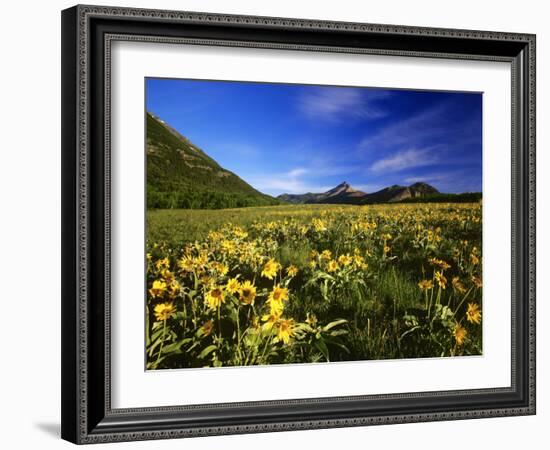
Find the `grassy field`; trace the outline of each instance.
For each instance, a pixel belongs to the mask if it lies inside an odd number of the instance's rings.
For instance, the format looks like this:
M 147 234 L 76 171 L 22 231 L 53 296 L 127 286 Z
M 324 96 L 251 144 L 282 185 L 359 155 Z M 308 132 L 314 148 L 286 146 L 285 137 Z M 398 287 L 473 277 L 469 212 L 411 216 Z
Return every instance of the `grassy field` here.
M 206 238 L 209 232 L 217 229 L 228 223 L 247 228 L 255 222 L 268 222 L 294 218 L 305 223 L 315 217 L 319 217 L 323 212 L 357 211 L 357 205 L 312 205 L 291 205 L 225 209 L 219 210 L 197 209 L 152 210 L 147 213 L 148 239 L 153 242 L 164 241 L 171 245 L 184 245 L 185 243 Z
M 147 219 L 147 365 L 149 369 L 191 367 L 451 356 L 481 354 L 482 261 L 481 254 L 481 203 L 446 204 L 432 203 L 361 206 L 323 205 L 293 205 L 217 210 L 150 210 Z

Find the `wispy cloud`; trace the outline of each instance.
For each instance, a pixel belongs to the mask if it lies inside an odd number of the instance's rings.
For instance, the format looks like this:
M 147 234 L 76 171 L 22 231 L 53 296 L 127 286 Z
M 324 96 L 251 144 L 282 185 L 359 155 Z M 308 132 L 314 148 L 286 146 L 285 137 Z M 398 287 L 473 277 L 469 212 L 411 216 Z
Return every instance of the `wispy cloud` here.
M 411 117 L 397 121 L 362 139 L 359 144 L 360 153 L 366 151 L 376 151 L 382 148 L 386 149 L 402 146 L 420 146 L 427 142 L 433 143 L 439 141 L 447 143 L 451 137 L 464 142 L 466 135 L 474 131 L 477 122 L 471 119 L 457 120 L 451 114 L 455 105 L 453 101 L 448 100 L 439 103 Z
M 436 164 L 440 162 L 439 154 L 436 152 L 439 146 L 433 146 L 431 147 L 418 149 L 414 148 L 399 151 L 388 157 L 380 159 L 370 166 L 370 170 L 375 173 L 390 172 L 396 172 L 411 168 L 427 166 Z
M 449 174 L 428 174 L 424 176 L 417 176 L 407 177 L 403 180 L 408 184 L 413 184 L 417 182 L 437 183 L 438 182 L 447 181 L 449 178 Z
M 338 121 L 351 118 L 361 118 L 372 119 L 386 116 L 387 112 L 378 104 L 380 100 L 387 98 L 391 95 L 388 91 L 376 90 L 369 90 L 349 88 L 330 88 L 325 87 L 311 90 L 299 97 L 298 104 L 300 111 L 310 118 L 331 121 Z
M 381 184 L 354 184 L 352 187 L 358 190 L 362 191 L 366 193 L 371 193 L 376 192 L 388 186 L 384 186 Z
M 246 181 L 262 192 L 274 195 L 278 195 L 283 193 L 296 194 L 301 194 L 309 192 L 313 192 L 317 193 L 324 192 L 332 188 L 333 186 L 318 184 L 307 178 L 313 175 L 310 170 L 304 168 L 298 167 L 283 173 L 258 174 L 245 177 Z
M 297 178 L 309 172 L 307 169 L 303 168 L 296 168 L 287 172 L 286 176 L 290 178 Z
M 481 169 L 472 171 L 471 168 L 467 170 L 454 170 L 429 173 L 422 176 L 415 175 L 404 178 L 404 181 L 408 184 L 412 184 L 416 182 L 426 182 L 432 185 L 442 192 L 468 192 L 479 191 L 481 188 Z

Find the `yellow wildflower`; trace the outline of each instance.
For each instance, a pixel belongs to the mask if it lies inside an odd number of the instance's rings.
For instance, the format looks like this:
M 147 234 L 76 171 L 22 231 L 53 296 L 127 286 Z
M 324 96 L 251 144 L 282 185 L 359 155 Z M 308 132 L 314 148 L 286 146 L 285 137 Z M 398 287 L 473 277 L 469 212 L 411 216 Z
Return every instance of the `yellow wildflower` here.
M 225 294 L 221 287 L 217 287 L 211 290 L 205 295 L 205 300 L 209 308 L 214 309 L 218 308 L 225 300 Z
M 364 270 L 367 270 L 369 266 L 368 263 L 365 262 L 363 257 L 357 254 L 356 253 L 353 257 L 353 263 L 356 268 Z
M 481 288 L 482 286 L 482 282 L 481 278 L 475 275 L 472 275 L 471 279 L 473 283 L 477 288 Z
M 240 289 L 240 284 L 237 278 L 233 278 L 229 279 L 226 285 L 226 291 L 232 294 L 233 294 L 239 291 Z
M 168 286 L 168 288 L 170 295 L 174 296 L 178 294 L 180 292 L 180 288 L 181 288 L 179 283 L 177 280 L 173 279 Z
M 323 220 L 315 218 L 315 219 L 312 220 L 312 224 L 315 230 L 315 231 L 319 232 L 326 231 L 327 229 L 325 222 Z
M 155 298 L 160 297 L 165 293 L 167 289 L 167 285 L 165 281 L 161 280 L 155 280 L 153 283 L 152 287 L 149 291 L 152 297 Z
M 330 260 L 327 267 L 328 272 L 335 272 L 339 267 L 338 262 L 334 260 Z
M 294 335 L 294 329 L 293 331 L 294 323 L 294 319 L 284 319 L 279 321 L 277 328 L 277 336 L 275 340 L 277 342 L 281 341 L 285 344 L 288 344 Z
M 280 264 L 273 259 L 271 257 L 266 263 L 261 273 L 262 276 L 271 280 L 275 277 L 280 267 Z
M 212 320 L 209 320 L 203 324 L 201 328 L 202 333 L 204 337 L 208 336 L 212 333 L 214 326 L 214 324 Z
M 261 319 L 264 323 L 263 328 L 269 331 L 276 324 L 277 324 L 282 314 L 282 310 L 274 310 L 272 309 L 269 314 L 263 315 Z
M 270 293 L 268 299 L 269 304 L 272 309 L 278 311 L 284 309 L 283 303 L 289 299 L 289 292 L 288 288 L 280 287 L 280 285 L 276 285 Z
M 176 312 L 176 309 L 171 301 L 166 303 L 161 303 L 157 304 L 154 308 L 154 314 L 157 321 L 161 321 L 166 320 L 173 316 Z
M 306 322 L 307 323 L 312 327 L 315 327 L 317 324 L 318 320 L 315 314 L 311 313 L 307 313 Z
M 223 251 L 230 255 L 234 254 L 236 251 L 236 245 L 234 241 L 229 240 L 225 240 L 221 242 L 221 247 Z
M 460 280 L 459 277 L 455 276 L 452 280 L 452 285 L 455 290 L 460 293 L 462 293 L 466 292 L 466 289 Z
M 292 265 L 291 265 L 285 270 L 287 270 L 287 274 L 291 277 L 295 277 L 296 276 L 298 272 L 298 268 L 296 266 Z
M 345 254 L 347 255 L 342 255 L 338 258 L 338 262 L 344 266 L 348 266 L 349 265 L 353 262 L 353 258 L 349 255 Z
M 422 290 L 428 290 L 433 288 L 433 284 L 432 280 L 421 280 L 418 284 L 419 288 Z
M 169 265 L 169 261 L 168 258 L 162 258 L 164 259 L 157 260 L 155 264 L 157 269 L 157 270 L 168 269 Z
M 443 270 L 445 270 L 451 267 L 448 263 L 442 260 L 435 258 L 429 258 L 429 263 L 433 265 L 438 266 Z
M 192 272 L 194 268 L 194 261 L 192 257 L 185 255 L 184 255 L 178 260 L 178 265 L 182 271 L 187 272 Z
M 455 326 L 453 334 L 457 344 L 459 345 L 463 345 L 466 339 L 467 334 L 467 330 L 459 324 L 457 323 Z
M 198 255 L 198 256 L 194 258 L 194 265 L 199 266 L 204 266 L 206 265 L 208 261 L 208 257 L 206 253 L 202 252 Z
M 481 312 L 477 303 L 469 303 L 468 306 L 466 313 L 466 317 L 468 321 L 472 323 L 479 324 L 481 323 Z
M 211 265 L 211 269 L 221 275 L 224 276 L 226 275 L 229 269 L 227 265 L 219 262 L 212 262 Z
M 209 240 L 213 242 L 217 242 L 221 240 L 223 236 L 222 233 L 215 231 L 210 231 L 207 236 Z
M 248 237 L 248 233 L 241 228 L 239 227 L 235 227 L 233 231 L 233 232 L 236 238 L 243 239 L 247 237 Z
M 244 303 L 250 305 L 254 303 L 254 301 L 256 294 L 256 287 L 248 280 L 241 284 L 239 294 L 240 292 L 240 300 Z
M 443 273 L 439 271 L 436 271 L 435 274 L 435 278 L 439 285 L 441 289 L 445 289 L 446 287 L 447 280 Z
M 174 282 L 174 275 L 170 270 L 166 269 L 165 269 L 161 271 L 161 275 L 168 284 L 170 284 L 173 280 Z

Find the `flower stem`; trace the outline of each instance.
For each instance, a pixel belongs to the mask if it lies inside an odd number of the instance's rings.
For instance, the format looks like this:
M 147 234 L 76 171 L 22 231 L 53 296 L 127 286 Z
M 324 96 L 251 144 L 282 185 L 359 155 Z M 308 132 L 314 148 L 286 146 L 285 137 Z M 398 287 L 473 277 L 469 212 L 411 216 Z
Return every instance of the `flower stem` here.
M 165 338 L 166 326 L 166 319 L 164 319 L 163 322 L 163 332 L 162 334 L 160 347 L 157 359 L 155 363 L 155 368 L 157 368 L 159 363 L 163 348 Z
M 236 320 L 237 328 L 237 352 L 239 360 L 239 364 L 243 363 L 242 362 L 241 344 L 240 323 L 240 307 L 238 304 L 237 309 L 237 322 Z

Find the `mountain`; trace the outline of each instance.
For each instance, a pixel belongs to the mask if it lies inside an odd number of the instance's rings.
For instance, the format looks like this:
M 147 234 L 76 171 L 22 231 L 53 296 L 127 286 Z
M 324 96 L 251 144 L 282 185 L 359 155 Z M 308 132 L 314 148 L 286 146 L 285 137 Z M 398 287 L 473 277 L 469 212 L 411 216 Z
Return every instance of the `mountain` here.
M 305 203 L 312 204 L 310 203 L 353 204 L 358 203 L 358 200 L 367 195 L 367 194 L 351 187 L 347 182 L 343 182 L 334 188 L 324 193 L 288 194 L 279 195 L 277 198 L 282 201 L 299 204 L 301 203 Z
M 430 195 L 439 194 L 439 191 L 433 187 L 423 182 L 417 182 L 407 187 L 403 186 L 395 185 L 383 189 L 374 193 L 369 194 L 362 199 L 362 204 L 377 203 L 389 203 L 402 201 L 410 198 L 425 197 Z
M 147 208 L 178 208 L 211 209 L 252 206 L 278 205 L 280 201 L 256 190 L 232 172 L 223 168 L 202 150 L 162 120 L 147 111 Z
M 410 186 L 404 186 L 394 185 L 370 194 L 352 188 L 347 182 L 343 182 L 334 188 L 324 193 L 288 194 L 279 195 L 277 198 L 282 201 L 292 203 L 305 203 L 309 204 L 314 203 L 359 204 L 384 203 L 399 202 L 411 198 L 416 198 L 430 196 L 439 194 L 438 190 L 428 184 L 420 182 L 415 183 Z

